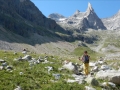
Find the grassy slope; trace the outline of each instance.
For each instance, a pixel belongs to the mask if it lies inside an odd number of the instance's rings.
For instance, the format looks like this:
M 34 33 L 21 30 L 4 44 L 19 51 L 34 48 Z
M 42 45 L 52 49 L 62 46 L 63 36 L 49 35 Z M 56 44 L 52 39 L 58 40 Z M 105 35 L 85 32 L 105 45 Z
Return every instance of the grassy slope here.
M 77 48 L 73 51 L 73 55 L 74 54 L 79 57 L 81 57 L 83 55 L 84 51 L 88 51 L 88 53 L 90 56 L 90 60 L 96 60 L 97 58 L 98 57 L 102 55 L 98 53 L 97 53 L 89 48 L 90 47 L 88 47 L 81 46 Z
M 22 90 L 84 90 L 84 87 L 89 84 L 66 83 L 64 79 L 73 78 L 70 76 L 69 75 L 73 73 L 67 70 L 61 72 L 57 69 L 62 66 L 62 64 L 61 62 L 67 58 L 60 58 L 59 56 L 55 56 L 47 55 L 48 57 L 48 61 L 53 62 L 55 62 L 52 64 L 48 63 L 44 64 L 40 63 L 35 65 L 30 68 L 28 61 L 14 61 L 14 58 L 18 58 L 19 56 L 23 56 L 21 57 L 25 56 L 21 53 L 14 54 L 14 53 L 9 51 L 5 52 L 4 51 L 0 51 L 0 59 L 1 59 L 5 60 L 8 64 L 13 66 L 13 70 L 12 72 L 4 70 L 0 70 L 0 81 L 1 85 L 0 86 L 0 90 L 12 90 L 18 85 L 22 87 Z M 82 47 L 78 47 L 75 51 L 74 53 L 77 55 L 82 54 L 84 50 L 88 50 L 90 56 L 93 58 L 92 54 L 96 55 L 99 54 L 94 52 L 88 48 Z M 43 58 L 46 56 L 42 54 L 31 54 L 29 53 L 32 57 L 37 59 L 39 56 Z M 59 80 L 55 80 L 55 79 L 52 75 L 52 73 L 57 73 L 61 74 L 61 76 Z M 52 66 L 54 70 L 49 74 L 48 73 L 46 68 L 45 67 L 48 66 Z M 93 87 L 97 90 L 101 90 L 101 88 L 99 87 Z M 58 82 L 55 83 L 51 82 L 50 80 L 54 80 Z M 23 75 L 18 74 L 21 72 L 23 72 Z
M 101 48 L 100 47 L 100 51 L 102 48 L 105 48 L 109 45 L 116 46 L 114 47 L 120 48 L 120 43 L 119 36 L 120 38 L 119 31 L 120 30 L 112 31 L 109 30 L 105 31 L 94 31 L 96 30 L 89 32 L 88 34 L 92 36 L 95 35 L 96 35 L 100 38 L 93 44 L 92 45 L 92 46 L 97 45 L 98 46 L 102 44 L 103 44 Z M 112 51 L 113 52 L 114 52 L 114 50 Z M 110 51 L 110 52 L 111 52 L 111 51 Z
M 20 85 L 22 88 L 22 90 L 84 90 L 84 86 L 87 84 L 81 84 L 74 83 L 70 84 L 65 82 L 64 79 L 72 78 L 71 77 L 67 75 L 70 75 L 71 73 L 70 71 L 66 71 L 62 72 L 58 71 L 58 67 L 60 67 L 62 66 L 61 61 L 62 59 L 56 56 L 48 56 L 48 60 L 52 62 L 55 62 L 55 64 L 49 64 L 51 63 L 43 64 L 41 63 L 36 65 L 31 68 L 29 68 L 29 65 L 27 61 L 19 62 L 21 61 L 14 61 L 13 62 L 14 58 L 18 58 L 20 56 L 24 56 L 20 53 L 17 53 L 17 55 L 14 55 L 13 52 L 8 52 L 0 51 L 0 58 L 6 60 L 8 64 L 8 65 L 12 65 L 14 70 L 11 72 L 4 70 L 0 70 L 0 81 L 1 85 L 0 86 L 0 90 L 12 90 L 18 85 Z M 60 73 L 61 75 L 61 76 L 60 80 L 57 81 L 59 82 L 54 83 L 49 80 L 55 80 L 52 74 L 48 74 L 47 71 L 46 66 L 52 66 L 54 69 L 55 70 L 50 72 L 53 73 Z M 44 57 L 44 55 L 39 55 L 31 54 L 32 57 L 38 58 L 38 56 Z M 99 88 L 96 90 L 100 90 L 99 86 L 94 88 Z M 18 74 L 21 72 L 23 72 L 23 75 Z M 62 75 L 63 73 L 66 75 Z

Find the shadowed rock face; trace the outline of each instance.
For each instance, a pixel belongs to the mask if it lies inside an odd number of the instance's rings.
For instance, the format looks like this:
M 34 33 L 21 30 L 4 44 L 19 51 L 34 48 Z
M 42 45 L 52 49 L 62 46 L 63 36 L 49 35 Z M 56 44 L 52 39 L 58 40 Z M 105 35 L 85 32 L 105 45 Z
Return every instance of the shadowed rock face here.
M 49 17 L 51 18 L 55 20 L 56 20 L 56 22 L 66 29 L 72 29 L 70 28 L 80 30 L 84 30 L 88 28 L 95 29 L 101 29 L 105 30 L 106 28 L 103 24 L 101 20 L 100 18 L 99 20 L 99 18 L 94 11 L 94 10 L 91 5 L 92 4 L 88 3 L 88 7 L 86 11 L 85 12 L 81 12 L 78 10 L 71 16 L 67 18 L 61 17 L 57 17 L 57 20 L 53 18 L 56 18 L 52 16 L 53 17 Z
M 50 19 L 46 18 L 38 8 L 29 0 L 0 0 L 0 25 L 1 25 L 8 30 L 13 32 L 22 36 L 26 36 L 23 34 L 25 33 L 27 37 L 27 33 L 30 32 L 37 32 L 36 27 L 41 27 L 47 29 L 55 30 L 62 31 L 60 30 L 65 31 L 58 25 L 57 25 L 55 21 Z
M 113 30 L 120 29 L 120 9 L 114 16 L 107 18 L 102 19 L 102 20 L 104 24 L 108 30 Z

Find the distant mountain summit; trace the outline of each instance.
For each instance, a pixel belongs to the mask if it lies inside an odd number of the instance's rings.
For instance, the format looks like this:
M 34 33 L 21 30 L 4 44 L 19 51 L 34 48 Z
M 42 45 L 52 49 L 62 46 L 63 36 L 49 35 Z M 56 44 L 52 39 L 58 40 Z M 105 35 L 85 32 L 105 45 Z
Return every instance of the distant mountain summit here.
M 88 7 L 86 11 L 85 12 L 81 12 L 78 10 L 71 16 L 67 18 L 64 18 L 64 19 L 60 17 L 59 20 L 53 19 L 56 17 L 50 17 L 51 19 L 56 20 L 56 22 L 64 28 L 64 29 L 69 30 L 73 30 L 73 29 L 79 32 L 82 30 L 89 29 L 87 28 L 96 29 L 106 29 L 106 28 L 101 20 L 96 14 L 94 11 L 94 9 L 93 9 L 91 4 L 89 3 L 88 2 Z
M 111 17 L 102 19 L 102 20 L 104 24 L 108 30 L 113 30 L 120 29 L 120 9 L 116 14 Z
M 51 14 L 47 17 L 50 18 L 51 18 L 56 21 L 60 21 L 61 19 L 65 19 L 65 16 L 62 15 L 57 13 L 52 13 L 54 14 Z

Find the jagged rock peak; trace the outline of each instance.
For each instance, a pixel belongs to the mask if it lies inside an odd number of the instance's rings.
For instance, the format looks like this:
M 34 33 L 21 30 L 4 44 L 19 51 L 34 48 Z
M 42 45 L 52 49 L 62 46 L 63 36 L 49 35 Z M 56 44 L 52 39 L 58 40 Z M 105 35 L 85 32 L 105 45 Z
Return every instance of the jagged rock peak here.
M 79 14 L 81 12 L 79 10 L 75 10 L 77 11 L 73 14 Z
M 93 10 L 92 6 L 88 1 L 88 6 L 87 11 L 94 11 L 94 8 Z

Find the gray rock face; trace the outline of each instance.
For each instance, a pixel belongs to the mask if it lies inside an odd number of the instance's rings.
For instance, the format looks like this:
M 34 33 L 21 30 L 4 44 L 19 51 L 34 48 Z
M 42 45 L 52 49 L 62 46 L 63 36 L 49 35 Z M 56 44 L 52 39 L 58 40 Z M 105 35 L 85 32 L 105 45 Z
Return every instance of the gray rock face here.
M 103 22 L 105 26 L 108 30 L 113 30 L 120 29 L 120 9 L 114 16 L 107 18 L 102 19 Z
M 64 16 L 57 13 L 52 13 L 54 14 L 51 14 L 47 17 L 50 18 L 51 18 L 56 21 L 60 21 L 61 19 L 65 19 L 65 17 Z
M 88 3 L 88 7 L 86 11 L 85 12 L 81 12 L 78 10 L 71 16 L 67 18 L 64 18 L 64 20 L 62 16 L 61 21 L 59 17 L 59 20 L 56 20 L 59 25 L 60 25 L 67 30 L 70 30 L 68 29 L 72 30 L 72 29 L 80 31 L 78 30 L 84 30 L 88 28 L 97 29 L 106 29 L 106 28 L 103 24 L 101 20 L 100 18 L 99 20 L 99 18 L 94 11 L 94 10 L 91 5 L 92 4 Z M 55 20 L 56 17 L 49 17 Z

